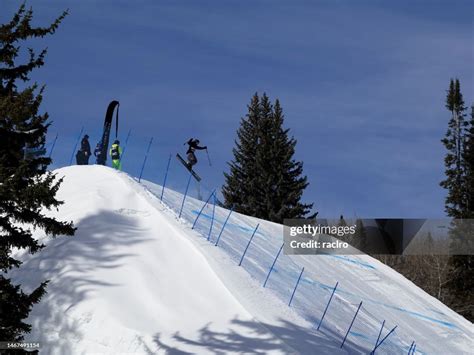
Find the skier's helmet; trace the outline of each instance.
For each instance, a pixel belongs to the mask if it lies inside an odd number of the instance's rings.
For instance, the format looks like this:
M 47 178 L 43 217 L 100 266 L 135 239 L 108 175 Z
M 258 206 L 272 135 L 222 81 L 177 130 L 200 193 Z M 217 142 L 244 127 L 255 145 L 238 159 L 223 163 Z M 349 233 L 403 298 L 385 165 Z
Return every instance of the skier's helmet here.
M 120 145 L 118 144 L 120 144 L 119 140 L 116 139 L 114 142 L 114 144 Z
M 198 144 L 200 143 L 199 139 L 195 139 L 195 143 Z
M 84 138 L 88 139 L 89 138 L 88 134 L 85 134 Z

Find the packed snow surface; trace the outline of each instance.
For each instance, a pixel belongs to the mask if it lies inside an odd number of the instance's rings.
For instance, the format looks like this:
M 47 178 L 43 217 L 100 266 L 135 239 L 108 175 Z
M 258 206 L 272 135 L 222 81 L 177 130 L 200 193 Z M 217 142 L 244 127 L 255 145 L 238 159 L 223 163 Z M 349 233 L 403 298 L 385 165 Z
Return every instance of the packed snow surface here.
M 328 354 L 367 353 L 396 326 L 394 330 L 376 350 L 376 354 L 405 354 L 414 340 L 417 354 L 469 354 L 474 346 L 473 325 L 396 272 L 369 256 L 289 256 L 280 254 L 264 288 L 263 284 L 282 244 L 282 225 L 232 213 L 226 224 L 229 211 L 217 206 L 189 197 L 183 203 L 183 195 L 149 182 L 139 183 L 129 175 L 101 166 L 74 166 L 56 170 L 58 177 L 65 177 L 57 196 L 66 203 L 51 214 L 62 220 L 74 221 L 77 231 L 75 236 L 51 239 L 38 231 L 35 236 L 47 246 L 35 255 L 16 252 L 24 262 L 20 270 L 15 270 L 9 275 L 28 291 L 49 278 L 48 293 L 33 309 L 28 320 L 34 329 L 25 339 L 41 343 L 41 354 L 108 354 L 203 353 L 220 354 L 235 353 Z M 336 282 L 338 286 L 320 329 L 316 330 Z M 342 349 L 341 343 L 361 301 L 362 305 Z M 288 304 L 299 275 L 301 279 L 290 307 Z M 258 223 L 254 239 L 248 243 Z M 203 209 L 193 229 L 192 224 Z M 385 324 L 380 337 L 382 320 Z M 248 245 L 244 260 L 242 255 Z

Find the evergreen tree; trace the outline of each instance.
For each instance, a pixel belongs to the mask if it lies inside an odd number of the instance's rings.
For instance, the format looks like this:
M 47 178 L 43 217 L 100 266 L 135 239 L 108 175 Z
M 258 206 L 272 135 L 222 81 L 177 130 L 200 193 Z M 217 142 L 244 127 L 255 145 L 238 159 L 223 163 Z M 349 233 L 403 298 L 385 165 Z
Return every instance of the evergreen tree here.
M 241 118 L 241 125 L 237 133 L 238 140 L 235 141 L 235 146 L 233 149 L 234 161 L 229 163 L 230 170 L 229 174 L 224 173 L 226 184 L 222 190 L 225 200 L 225 206 L 229 207 L 233 206 L 239 212 L 245 213 L 253 216 L 257 215 L 256 211 L 257 199 L 254 193 L 255 191 L 254 185 L 257 181 L 256 177 L 257 173 L 255 161 L 255 152 L 258 146 L 260 126 L 259 128 L 260 104 L 260 100 L 257 93 L 255 93 L 248 108 L 248 113 L 245 119 Z
M 238 139 L 233 150 L 234 160 L 229 163 L 230 172 L 224 174 L 226 182 L 223 188 L 223 192 L 226 207 L 233 206 L 236 211 L 246 214 L 280 223 L 285 219 L 306 217 L 313 204 L 304 204 L 300 202 L 304 190 L 308 185 L 306 176 L 302 176 L 303 170 L 303 162 L 297 162 L 292 158 L 295 152 L 296 140 L 288 135 L 289 129 L 284 129 L 284 115 L 278 99 L 273 106 L 265 93 L 260 99 L 257 92 L 251 100 L 246 117 L 241 120 L 241 125 L 237 133 Z
M 469 320 L 474 320 L 474 257 L 471 255 L 455 255 L 462 251 L 470 251 L 474 250 L 474 224 L 472 220 L 474 219 L 474 113 L 474 107 L 471 107 L 471 117 L 466 127 L 464 137 L 462 155 L 463 181 L 463 190 L 464 202 L 463 209 L 461 214 L 463 221 L 459 223 L 455 223 L 451 232 L 451 247 L 454 251 L 454 255 L 450 256 L 449 263 L 452 270 L 452 275 L 448 285 L 449 290 L 453 298 L 453 308 Z
M 466 122 L 464 118 L 466 109 L 460 87 L 460 81 L 451 79 L 446 101 L 446 107 L 451 113 L 451 118 L 448 124 L 448 130 L 445 137 L 442 141 L 448 151 L 445 158 L 446 178 L 440 185 L 449 191 L 445 201 L 445 208 L 448 216 L 458 219 L 464 219 L 473 218 L 472 197 L 473 186 L 472 181 L 473 124 L 472 113 L 470 122 Z M 474 283 L 474 260 L 471 255 L 451 255 L 449 262 L 452 274 L 448 286 L 451 298 L 449 302 L 451 307 L 459 313 L 472 320 L 474 316 L 474 299 L 473 295 Z M 460 251 L 472 249 L 472 228 L 466 228 L 466 224 L 473 224 L 469 222 L 453 222 L 450 232 L 451 248 L 456 254 Z
M 462 155 L 463 139 L 463 131 L 466 124 L 464 119 L 465 113 L 464 100 L 460 88 L 460 84 L 458 79 L 455 80 L 451 79 L 446 101 L 446 107 L 451 113 L 451 117 L 448 126 L 448 130 L 442 142 L 448 151 L 445 157 L 445 169 L 446 179 L 439 184 L 449 191 L 445 200 L 445 208 L 448 215 L 455 218 L 462 218 L 465 207 L 465 195 L 463 189 L 463 180 L 464 176 L 463 171 Z
M 44 87 L 40 88 L 35 84 L 19 90 L 17 84 L 25 86 L 29 79 L 29 75 L 34 69 L 44 65 L 46 50 L 41 51 L 38 55 L 30 49 L 25 63 L 17 64 L 17 57 L 22 58 L 19 43 L 26 40 L 53 34 L 66 14 L 65 12 L 48 27 L 31 27 L 33 11 L 22 5 L 9 22 L 0 26 L 0 214 L 0 269 L 5 273 L 13 267 L 19 267 L 22 263 L 11 256 L 12 248 L 27 249 L 31 254 L 38 251 L 44 246 L 32 237 L 32 228 L 43 230 L 50 235 L 74 235 L 73 223 L 60 222 L 44 214 L 44 209 L 50 210 L 63 204 L 54 197 L 62 181 L 46 170 L 52 160 L 40 154 L 28 155 L 26 149 L 39 150 L 44 146 L 48 126 L 48 115 L 39 113 Z M 47 281 L 42 282 L 29 296 L 22 292 L 19 285 L 15 285 L 3 274 L 0 279 L 0 341 L 17 341 L 23 339 L 23 334 L 30 331 L 31 326 L 23 322 L 28 315 L 33 305 L 38 302 L 44 293 Z
M 465 208 L 463 212 L 463 219 L 462 226 L 454 233 L 453 237 L 460 236 L 457 240 L 451 240 L 457 250 L 462 250 L 470 252 L 474 250 L 474 156 L 474 106 L 471 106 L 471 116 L 466 131 L 465 135 L 463 155 L 464 181 Z M 451 291 L 454 292 L 459 301 L 458 312 L 471 321 L 474 321 L 474 255 L 453 255 L 450 259 L 450 264 L 453 269 L 454 276 L 448 285 Z
M 465 196 L 466 214 L 465 218 L 474 219 L 474 104 L 471 107 L 471 116 L 465 131 L 464 147 L 463 152 L 463 162 L 465 173 L 464 186 L 465 192 Z

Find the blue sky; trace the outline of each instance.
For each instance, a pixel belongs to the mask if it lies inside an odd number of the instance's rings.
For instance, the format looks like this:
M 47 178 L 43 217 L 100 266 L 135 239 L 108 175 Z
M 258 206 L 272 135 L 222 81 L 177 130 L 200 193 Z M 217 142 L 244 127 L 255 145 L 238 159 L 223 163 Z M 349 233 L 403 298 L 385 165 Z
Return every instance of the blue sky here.
M 132 133 L 124 160 L 124 170 L 138 175 L 148 140 L 153 136 L 154 140 L 145 173 L 146 179 L 161 182 L 169 153 L 183 152 L 183 142 L 195 135 L 208 145 L 213 165 L 209 167 L 203 154 L 197 167 L 206 188 L 221 187 L 240 120 L 253 93 L 265 92 L 273 99 L 280 99 L 292 135 L 298 140 L 296 158 L 303 161 L 310 184 L 304 196 L 323 216 L 400 217 L 443 217 L 444 192 L 438 185 L 442 179 L 444 150 L 440 141 L 446 130 L 449 114 L 444 107 L 444 96 L 451 77 L 460 77 L 466 104 L 472 104 L 474 91 L 473 64 L 474 55 L 473 2 L 466 1 L 132 1 L 28 1 L 35 9 L 35 24 L 46 24 L 67 7 L 71 13 L 54 36 L 36 42 L 34 46 L 49 47 L 46 66 L 34 73 L 32 79 L 47 85 L 43 107 L 54 122 L 49 135 L 60 134 L 53 156 L 55 166 L 67 165 L 79 130 L 84 125 L 93 146 L 99 137 L 107 104 L 112 99 L 120 100 L 121 140 L 131 128 Z M 0 21 L 5 22 L 21 2 L 3 0 Z M 174 182 L 183 180 L 173 159 Z

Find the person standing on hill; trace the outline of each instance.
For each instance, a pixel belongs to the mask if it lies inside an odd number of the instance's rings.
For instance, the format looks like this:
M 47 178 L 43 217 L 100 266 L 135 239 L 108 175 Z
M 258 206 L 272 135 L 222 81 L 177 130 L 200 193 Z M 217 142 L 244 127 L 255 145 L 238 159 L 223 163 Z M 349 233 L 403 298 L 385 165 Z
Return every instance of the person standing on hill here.
M 120 142 L 116 139 L 112 145 L 110 150 L 110 154 L 112 161 L 112 166 L 114 169 L 121 170 L 121 159 L 122 149 L 120 146 Z
M 79 151 L 77 152 L 76 157 L 77 165 L 88 165 L 89 161 L 89 157 L 91 156 L 91 152 L 89 140 L 88 141 L 89 137 L 86 133 L 81 141 L 81 147 Z

